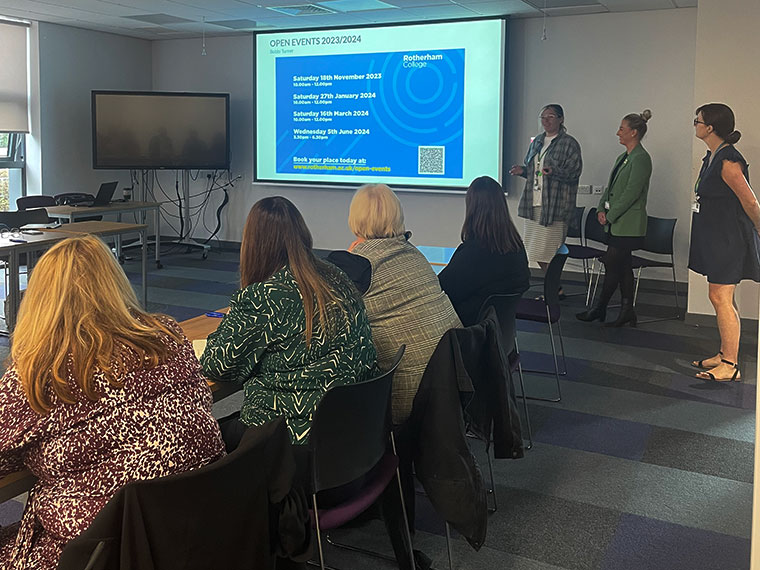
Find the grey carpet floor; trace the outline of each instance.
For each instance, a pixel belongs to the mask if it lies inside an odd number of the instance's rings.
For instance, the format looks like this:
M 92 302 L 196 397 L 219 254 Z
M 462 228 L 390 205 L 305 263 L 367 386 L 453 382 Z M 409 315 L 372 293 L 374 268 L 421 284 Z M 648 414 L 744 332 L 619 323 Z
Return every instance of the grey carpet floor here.
M 573 570 L 743 570 L 749 568 L 755 412 L 757 333 L 750 325 L 743 336 L 740 355 L 743 383 L 711 384 L 696 379 L 689 361 L 716 353 L 718 338 L 716 327 L 687 325 L 682 321 L 666 321 L 618 330 L 576 321 L 572 315 L 583 308 L 583 296 L 572 296 L 561 304 L 568 373 L 561 381 L 563 398 L 560 403 L 530 402 L 529 411 L 536 445 L 521 460 L 499 460 L 494 463 L 498 511 L 490 516 L 486 545 L 477 553 L 458 535 L 452 539 L 455 569 Z M 163 269 L 149 271 L 149 309 L 183 319 L 228 305 L 229 296 L 237 287 L 237 253 L 213 251 L 205 261 L 197 254 L 165 256 Z M 433 558 L 435 569 L 448 568 L 444 525 L 423 497 L 418 499 L 415 546 Z M 517 326 L 524 365 L 529 368 L 551 366 L 551 351 L 545 328 L 528 322 Z M 637 307 L 640 316 L 662 316 L 672 313 L 672 297 L 666 283 L 643 283 Z M 390 551 L 382 522 L 375 521 L 338 533 L 355 544 Z M 396 565 L 327 547 L 327 561 L 340 568 L 355 570 L 392 568 Z M 552 377 L 525 374 L 528 395 L 550 395 L 555 388 Z M 215 404 L 217 418 L 240 408 L 240 393 Z M 18 515 L 20 508 L 7 502 L 0 511 L 0 522 Z M 139 267 L 131 261 L 124 266 L 134 283 L 139 283 Z M 473 442 L 473 450 L 482 467 L 486 465 L 482 443 Z M 581 292 L 581 283 L 567 281 L 567 292 Z

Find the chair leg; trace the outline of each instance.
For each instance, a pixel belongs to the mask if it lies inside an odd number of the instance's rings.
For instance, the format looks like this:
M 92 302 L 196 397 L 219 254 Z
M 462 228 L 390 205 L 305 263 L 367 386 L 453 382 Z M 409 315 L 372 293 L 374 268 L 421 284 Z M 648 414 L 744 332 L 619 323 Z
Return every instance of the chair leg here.
M 560 344 L 562 356 L 563 368 L 563 372 L 560 372 L 560 375 L 565 376 L 568 374 L 568 370 L 567 365 L 564 345 L 563 336 L 561 329 L 561 324 L 559 320 L 557 322 L 558 333 Z
M 312 494 L 312 504 L 315 520 L 315 524 L 317 537 L 318 547 L 320 562 L 320 566 L 321 570 L 325 570 L 325 564 L 322 544 L 317 502 L 316 494 Z
M 515 335 L 515 349 L 514 349 L 518 359 L 517 364 L 518 375 L 521 393 L 518 397 L 522 398 L 523 402 L 524 415 L 528 434 L 528 440 L 529 444 L 526 448 L 527 451 L 533 447 L 532 432 L 532 428 L 530 422 L 527 400 L 524 381 L 524 377 L 519 355 L 519 349 L 517 339 L 517 335 Z
M 640 277 L 642 269 L 643 268 L 639 267 L 637 273 L 635 287 L 633 301 L 633 305 L 635 308 L 636 304 L 639 287 L 640 281 Z
M 594 258 L 589 272 L 589 276 L 587 280 L 586 306 L 589 306 L 591 298 L 591 293 L 594 271 L 596 264 L 596 259 Z
M 405 535 L 409 546 L 410 564 L 410 568 L 414 570 L 416 566 L 415 563 L 413 545 L 409 524 L 408 515 L 400 473 L 399 466 L 396 469 L 396 476 L 401 506 L 402 508 L 402 516 L 404 524 Z M 397 454 L 396 449 L 395 438 L 391 430 L 390 435 L 391 444 L 394 455 Z
M 552 400 L 557 402 L 561 401 L 560 375 L 559 370 L 556 348 L 551 322 L 549 322 L 549 331 L 555 370 L 555 374 L 557 390 L 558 395 L 556 400 Z
M 453 561 L 451 544 L 450 527 L 447 521 L 445 524 L 446 540 L 448 556 L 449 564 L 449 570 L 453 570 Z
M 671 255 L 671 265 L 673 280 L 673 287 L 675 304 L 677 313 L 680 319 L 680 306 L 678 298 L 678 289 L 677 285 L 675 268 L 674 264 L 674 260 Z
M 489 513 L 495 513 L 498 509 L 495 485 L 493 471 L 491 454 L 490 449 L 490 442 L 486 442 L 486 450 L 490 479 L 490 487 L 489 492 L 493 497 L 493 508 L 489 507 L 488 510 Z

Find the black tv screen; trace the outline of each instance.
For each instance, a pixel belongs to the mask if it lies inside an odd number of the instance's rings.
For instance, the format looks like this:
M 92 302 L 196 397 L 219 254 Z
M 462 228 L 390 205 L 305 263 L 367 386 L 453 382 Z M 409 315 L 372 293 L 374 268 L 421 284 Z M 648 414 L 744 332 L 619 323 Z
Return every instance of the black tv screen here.
M 230 169 L 229 122 L 229 94 L 152 92 L 92 91 L 93 165 L 94 169 L 192 169 L 215 170 Z

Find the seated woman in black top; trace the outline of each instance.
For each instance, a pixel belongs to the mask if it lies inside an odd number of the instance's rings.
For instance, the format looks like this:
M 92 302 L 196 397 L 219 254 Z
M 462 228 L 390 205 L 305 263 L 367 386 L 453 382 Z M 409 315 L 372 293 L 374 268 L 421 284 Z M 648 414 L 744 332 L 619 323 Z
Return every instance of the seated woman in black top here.
M 482 304 L 491 294 L 506 294 L 523 293 L 528 289 L 530 276 L 526 252 L 521 238 L 510 217 L 504 192 L 498 182 L 486 175 L 473 180 L 467 191 L 465 220 L 461 232 L 462 244 L 457 248 L 447 266 L 439 274 L 440 285 L 451 301 L 464 326 L 475 324 Z

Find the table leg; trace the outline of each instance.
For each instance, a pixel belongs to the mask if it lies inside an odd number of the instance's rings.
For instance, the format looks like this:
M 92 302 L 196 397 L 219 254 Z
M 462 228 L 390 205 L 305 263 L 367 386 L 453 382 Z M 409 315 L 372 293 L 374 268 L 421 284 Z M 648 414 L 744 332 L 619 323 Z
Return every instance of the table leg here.
M 141 260 L 142 286 L 143 308 L 147 311 L 148 304 L 147 287 L 147 229 L 143 229 L 141 232 L 141 253 L 142 251 Z
M 8 301 L 6 304 L 6 313 L 5 317 L 8 330 L 11 333 L 15 327 L 18 310 L 20 304 L 19 261 L 19 254 L 12 250 L 9 253 L 8 265 L 9 277 L 9 288 L 7 296 Z
M 154 220 L 155 242 L 155 260 L 157 269 L 162 267 L 160 260 L 160 207 L 156 207 L 154 210 Z

